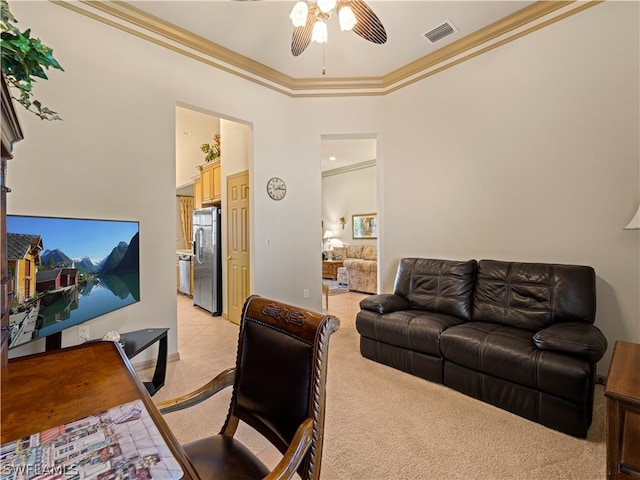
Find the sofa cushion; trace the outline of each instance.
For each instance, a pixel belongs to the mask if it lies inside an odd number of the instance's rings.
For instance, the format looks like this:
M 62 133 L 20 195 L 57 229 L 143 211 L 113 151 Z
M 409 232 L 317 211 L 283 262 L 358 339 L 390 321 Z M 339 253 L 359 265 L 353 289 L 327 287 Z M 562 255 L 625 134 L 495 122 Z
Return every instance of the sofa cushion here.
M 346 251 L 347 251 L 346 247 L 334 247 L 333 250 L 333 258 L 337 260 L 345 259 L 346 255 Z
M 360 259 L 346 258 L 343 262 L 344 267 L 349 271 L 354 270 L 358 270 L 368 272 L 372 271 L 377 272 L 377 261 L 364 260 Z
M 377 261 L 377 247 L 375 246 L 364 246 L 362 250 L 362 259 L 367 260 Z
M 599 361 L 605 353 L 607 346 L 607 340 L 597 327 L 589 324 L 575 322 L 573 323 L 561 323 L 553 325 L 536 333 L 533 338 L 534 345 L 542 350 L 559 351 L 578 355 L 595 363 Z
M 362 254 L 363 246 L 361 245 L 348 245 L 346 248 L 346 257 L 344 258 L 351 258 L 360 259 L 362 258 Z
M 453 316 L 416 310 L 405 310 L 381 315 L 368 310 L 361 310 L 356 317 L 356 328 L 361 336 L 386 343 L 395 346 L 440 357 L 440 339 L 441 333 L 451 326 L 460 324 L 462 320 Z
M 475 288 L 473 321 L 489 322 L 537 331 L 555 323 L 572 322 L 583 322 L 593 324 L 595 317 L 595 272 L 591 267 L 537 263 L 525 263 L 482 260 L 478 263 L 477 279 Z
M 589 393 L 592 370 L 588 361 L 574 356 L 538 349 L 532 341 L 533 333 L 527 330 L 491 323 L 473 321 L 449 328 L 442 333 L 440 345 L 443 355 L 447 360 L 485 374 L 557 396 L 576 403 L 582 403 Z
M 366 297 L 359 302 L 359 305 L 362 310 L 369 310 L 380 314 L 384 314 L 402 310 L 410 310 L 410 303 L 403 297 L 391 294 L 378 294 L 376 295 L 371 295 Z
M 418 258 L 402 258 L 399 264 L 395 281 L 394 294 L 407 298 L 414 309 L 424 310 L 435 313 L 441 313 L 458 317 L 463 320 L 471 320 L 474 285 L 474 277 L 476 265 L 476 260 L 462 261 L 442 260 Z

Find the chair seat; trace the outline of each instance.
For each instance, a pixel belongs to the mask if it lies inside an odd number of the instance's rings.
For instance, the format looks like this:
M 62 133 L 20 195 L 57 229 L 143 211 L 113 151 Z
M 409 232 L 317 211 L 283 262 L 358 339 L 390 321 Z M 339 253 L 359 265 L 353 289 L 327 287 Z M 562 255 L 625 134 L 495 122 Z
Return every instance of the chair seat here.
M 185 451 L 202 480 L 215 479 L 244 479 L 248 480 L 264 478 L 270 471 L 254 454 L 241 443 L 232 437 L 217 435 L 182 445 Z

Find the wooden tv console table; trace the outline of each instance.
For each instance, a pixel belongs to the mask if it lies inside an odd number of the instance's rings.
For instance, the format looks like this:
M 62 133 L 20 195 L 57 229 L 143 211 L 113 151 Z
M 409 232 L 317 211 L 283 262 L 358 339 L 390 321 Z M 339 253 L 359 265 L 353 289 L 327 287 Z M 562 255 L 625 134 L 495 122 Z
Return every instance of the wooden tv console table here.
M 182 479 L 195 479 L 199 478 L 181 446 L 151 399 L 144 385 L 140 382 L 121 348 L 113 342 L 98 341 L 9 360 L 7 367 L 2 368 L 1 402 L 0 413 L 2 420 L 0 443 L 4 444 L 45 430 L 79 420 L 119 405 L 141 399 L 154 423 L 183 472 Z
M 607 379 L 605 390 L 607 409 L 606 445 L 607 457 L 607 479 L 625 479 L 640 478 L 640 344 L 616 341 Z

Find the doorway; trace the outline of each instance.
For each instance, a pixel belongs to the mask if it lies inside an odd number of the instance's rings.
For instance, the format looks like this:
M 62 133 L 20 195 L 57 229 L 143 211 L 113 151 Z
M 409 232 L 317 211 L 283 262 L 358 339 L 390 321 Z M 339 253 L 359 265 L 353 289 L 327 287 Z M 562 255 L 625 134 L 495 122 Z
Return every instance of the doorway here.
M 194 186 L 196 180 L 200 173 L 199 166 L 205 163 L 205 155 L 200 146 L 205 143 L 212 144 L 215 134 L 220 133 L 220 199 L 218 203 L 222 211 L 222 272 L 223 284 L 222 303 L 223 317 L 229 319 L 229 307 L 231 303 L 227 269 L 229 268 L 227 245 L 228 241 L 229 220 L 232 216 L 227 203 L 227 181 L 243 171 L 248 179 L 249 163 L 249 155 L 252 150 L 253 135 L 251 126 L 242 122 L 228 119 L 211 112 L 188 106 L 176 105 L 176 114 L 176 248 L 178 252 L 191 250 L 191 240 L 182 225 L 180 202 L 180 197 L 189 196 L 194 198 L 194 207 L 197 207 Z M 247 242 L 246 256 L 247 268 L 242 271 L 249 285 L 250 272 L 248 266 L 249 251 Z M 249 191 L 246 187 L 247 205 Z M 248 221 L 248 208 L 245 212 Z
M 377 261 L 378 234 L 373 238 L 354 238 L 353 217 L 362 215 L 377 214 L 377 142 L 375 134 L 356 134 L 352 135 L 321 135 L 321 172 L 322 176 L 321 225 L 320 232 L 323 252 L 328 255 L 323 256 L 323 262 L 328 262 L 324 258 L 331 256 L 335 268 L 323 268 L 323 277 L 328 276 L 329 272 L 337 271 L 347 251 L 361 251 L 366 248 L 369 258 L 374 257 Z M 377 262 L 368 279 L 355 285 L 346 277 L 340 278 L 364 293 L 377 293 L 378 266 Z

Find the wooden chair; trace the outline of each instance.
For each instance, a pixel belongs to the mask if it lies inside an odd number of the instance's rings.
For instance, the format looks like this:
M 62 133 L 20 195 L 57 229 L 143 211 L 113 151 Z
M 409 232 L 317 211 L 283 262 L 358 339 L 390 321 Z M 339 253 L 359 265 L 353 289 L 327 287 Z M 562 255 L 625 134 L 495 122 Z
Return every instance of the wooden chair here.
M 227 418 L 219 434 L 184 445 L 184 450 L 202 479 L 236 478 L 249 479 L 260 478 L 279 479 L 290 478 L 297 472 L 302 480 L 319 479 L 324 433 L 325 396 L 329 336 L 340 327 L 338 317 L 322 315 L 258 296 L 250 296 L 245 303 L 241 319 L 236 366 L 224 371 L 202 388 L 180 398 L 159 403 L 158 407 L 163 414 L 195 405 L 228 386 L 233 386 L 232 399 Z M 270 441 L 284 456 L 272 472 L 260 460 L 233 436 L 240 421 L 246 423 Z

